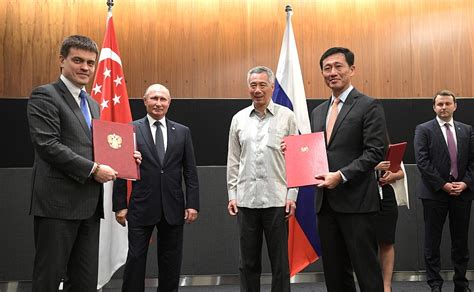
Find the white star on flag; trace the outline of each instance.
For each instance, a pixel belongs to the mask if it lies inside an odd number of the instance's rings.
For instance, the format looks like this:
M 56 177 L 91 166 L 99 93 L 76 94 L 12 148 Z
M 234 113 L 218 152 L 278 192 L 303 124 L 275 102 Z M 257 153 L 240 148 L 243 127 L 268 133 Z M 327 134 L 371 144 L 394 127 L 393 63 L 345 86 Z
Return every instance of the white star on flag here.
M 101 93 L 101 89 L 102 85 L 100 85 L 97 83 L 96 83 L 93 89 L 94 93 L 94 95 L 98 95 L 96 94 Z
M 114 99 L 113 97 L 114 105 L 121 103 L 120 102 L 120 96 L 115 95 Z
M 108 104 L 109 100 L 103 99 L 101 104 L 102 110 L 103 112 L 104 108 L 108 108 Z
M 106 67 L 105 68 L 103 73 L 104 77 L 104 81 L 107 77 L 111 77 L 111 70 Z
M 117 88 L 119 86 L 117 85 L 121 85 L 123 83 L 121 82 L 122 80 L 124 78 L 117 75 L 116 80 L 115 78 L 114 82 Z

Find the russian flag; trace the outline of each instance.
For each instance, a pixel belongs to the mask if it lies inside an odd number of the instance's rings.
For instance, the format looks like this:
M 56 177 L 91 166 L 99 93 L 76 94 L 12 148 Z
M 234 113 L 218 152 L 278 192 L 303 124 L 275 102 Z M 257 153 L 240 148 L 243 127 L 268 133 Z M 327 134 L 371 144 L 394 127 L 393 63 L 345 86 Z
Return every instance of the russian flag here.
M 306 134 L 311 132 L 303 80 L 293 31 L 291 22 L 292 10 L 291 6 L 287 5 L 285 10 L 287 13 L 287 21 L 280 54 L 276 75 L 275 88 L 272 98 L 275 103 L 285 106 L 293 110 L 296 116 L 297 124 L 300 134 Z M 290 272 L 291 278 L 310 264 L 316 261 L 321 253 L 319 237 L 317 231 L 317 219 L 314 205 L 315 187 L 310 186 L 299 188 L 296 212 L 295 216 L 291 217 L 289 221 L 289 232 L 288 245 Z

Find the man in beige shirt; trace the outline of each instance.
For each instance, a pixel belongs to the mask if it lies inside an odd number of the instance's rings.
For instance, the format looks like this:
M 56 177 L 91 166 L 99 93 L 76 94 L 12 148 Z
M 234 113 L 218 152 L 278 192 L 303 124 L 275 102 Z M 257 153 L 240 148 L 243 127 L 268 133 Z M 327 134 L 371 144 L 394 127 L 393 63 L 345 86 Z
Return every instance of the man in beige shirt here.
M 272 271 L 272 291 L 290 291 L 286 218 L 293 215 L 296 207 L 297 189 L 287 189 L 284 157 L 280 147 L 283 137 L 297 133 L 296 119 L 293 112 L 287 108 L 276 104 L 271 100 L 275 78 L 273 73 L 268 67 L 260 66 L 251 69 L 248 73 L 248 82 L 249 94 L 253 101 L 252 105 L 239 111 L 232 119 L 229 136 L 227 168 L 227 178 L 229 202 L 228 207 L 229 214 L 238 218 L 240 241 L 240 269 L 241 291 L 260 291 L 261 257 L 263 234 L 265 235 Z

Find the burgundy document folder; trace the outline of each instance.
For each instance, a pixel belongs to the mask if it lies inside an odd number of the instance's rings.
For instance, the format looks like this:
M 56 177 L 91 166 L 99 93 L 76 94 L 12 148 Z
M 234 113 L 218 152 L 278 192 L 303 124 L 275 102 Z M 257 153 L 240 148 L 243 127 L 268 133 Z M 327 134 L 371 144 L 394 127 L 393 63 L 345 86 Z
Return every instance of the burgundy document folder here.
M 324 132 L 318 132 L 309 134 L 288 136 L 283 139 L 287 145 L 285 153 L 287 184 L 288 187 L 295 187 L 320 184 L 323 181 L 315 179 L 315 175 L 326 173 L 328 172 L 328 165 L 325 142 Z
M 404 155 L 407 144 L 407 142 L 401 142 L 403 143 L 391 144 L 390 143 L 387 153 L 385 161 L 390 161 L 390 166 L 389 171 L 394 172 L 396 172 L 400 169 L 400 165 Z
M 120 123 L 105 121 L 94 119 L 92 122 L 92 128 L 94 155 L 95 162 L 107 165 L 111 167 L 118 172 L 117 177 L 125 179 L 134 180 L 140 179 L 139 166 L 136 162 L 133 156 L 135 148 L 135 134 L 133 125 L 129 124 Z

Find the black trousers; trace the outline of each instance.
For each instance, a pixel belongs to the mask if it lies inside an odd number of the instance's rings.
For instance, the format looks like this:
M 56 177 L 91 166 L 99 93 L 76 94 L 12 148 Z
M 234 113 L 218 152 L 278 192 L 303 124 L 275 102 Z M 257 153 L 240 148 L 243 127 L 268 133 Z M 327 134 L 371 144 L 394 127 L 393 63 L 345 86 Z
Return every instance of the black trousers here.
M 149 226 L 128 226 L 128 232 L 129 248 L 123 276 L 123 280 L 122 291 L 133 292 L 139 292 L 144 290 L 147 254 L 151 236 L 155 227 L 157 230 L 157 245 L 158 273 L 159 285 L 156 291 L 165 292 L 178 291 L 182 256 L 183 232 L 183 225 L 169 225 L 164 218 L 158 224 Z
M 446 218 L 449 213 L 449 226 L 451 238 L 451 257 L 454 269 L 453 281 L 455 285 L 455 290 L 463 291 L 469 284 L 465 276 L 469 259 L 468 240 L 468 234 L 472 201 L 462 201 L 460 197 L 450 196 L 447 201 L 443 201 L 422 199 L 425 225 L 425 247 L 424 252 L 427 275 L 427 282 L 430 287 L 442 286 L 443 280 L 439 273 L 441 268 L 440 257 L 440 246 L 443 228 Z
M 97 291 L 98 267 L 98 250 L 100 223 L 100 219 L 97 212 L 91 218 L 84 220 L 66 220 L 34 216 L 34 222 L 35 256 L 33 272 L 32 289 L 33 292 L 46 292 L 57 291 L 62 278 L 64 282 L 63 291 L 86 292 Z
M 355 271 L 361 292 L 383 292 L 383 280 L 378 257 L 378 247 L 376 238 L 375 225 L 376 212 L 370 213 L 343 213 L 335 212 L 329 205 L 324 198 L 323 205 L 318 215 L 322 252 L 323 265 L 325 280 L 328 292 L 357 292 L 353 275 Z
M 257 209 L 245 208 L 239 207 L 238 218 L 240 246 L 240 273 L 241 291 L 250 292 L 255 292 L 260 291 L 261 261 L 261 257 L 263 238 L 263 233 L 265 236 L 272 272 L 272 292 L 279 292 L 290 291 L 290 284 L 288 254 L 288 236 L 287 223 L 285 219 L 285 211 L 284 207 L 280 207 Z

